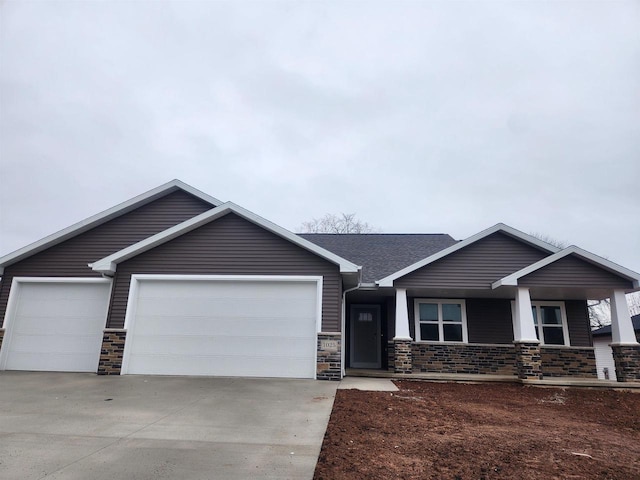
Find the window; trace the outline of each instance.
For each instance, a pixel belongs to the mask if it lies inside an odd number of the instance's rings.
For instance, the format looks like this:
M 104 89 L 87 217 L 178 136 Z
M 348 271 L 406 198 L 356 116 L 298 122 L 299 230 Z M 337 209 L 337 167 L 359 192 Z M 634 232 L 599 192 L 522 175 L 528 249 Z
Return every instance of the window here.
M 532 310 L 537 336 L 541 344 L 552 345 L 569 345 L 569 340 L 564 302 L 554 302 L 532 301 Z
M 415 314 L 416 336 L 416 341 L 455 342 L 467 342 L 466 313 L 465 304 L 464 300 L 447 300 L 425 299 L 415 299 Z

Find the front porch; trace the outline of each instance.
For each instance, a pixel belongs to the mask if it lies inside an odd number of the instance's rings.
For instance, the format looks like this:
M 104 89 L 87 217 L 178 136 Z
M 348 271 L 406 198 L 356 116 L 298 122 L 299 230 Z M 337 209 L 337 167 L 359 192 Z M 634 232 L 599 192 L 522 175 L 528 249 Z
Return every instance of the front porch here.
M 587 378 L 567 377 L 561 377 L 545 378 L 533 381 L 520 379 L 514 375 L 468 374 L 444 373 L 413 373 L 409 374 L 395 373 L 391 371 L 346 368 L 345 377 L 366 378 L 380 378 L 404 380 L 419 380 L 437 382 L 484 383 L 518 383 L 527 385 L 557 387 L 597 388 L 625 390 L 640 390 L 640 383 L 636 382 L 621 383 L 614 380 L 604 380 Z
M 397 288 L 355 292 L 347 300 L 346 333 L 347 337 L 346 374 L 379 376 L 398 375 L 402 377 L 449 381 L 501 381 L 526 383 L 535 382 L 545 385 L 608 386 L 620 383 L 597 379 L 596 362 L 585 297 L 590 292 L 574 290 L 553 291 L 518 287 L 504 287 L 498 290 L 446 292 L 412 288 Z M 637 383 L 640 379 L 640 345 L 628 336 L 630 321 L 623 291 L 610 291 L 615 336 L 613 350 L 617 352 L 618 382 Z

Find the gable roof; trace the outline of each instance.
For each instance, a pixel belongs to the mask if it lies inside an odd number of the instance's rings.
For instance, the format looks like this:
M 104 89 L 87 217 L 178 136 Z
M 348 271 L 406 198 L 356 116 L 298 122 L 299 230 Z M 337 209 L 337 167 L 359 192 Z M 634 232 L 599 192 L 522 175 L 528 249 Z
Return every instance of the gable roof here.
M 2 274 L 5 267 L 51 247 L 132 211 L 140 207 L 179 190 L 184 191 L 215 207 L 219 206 L 223 202 L 202 192 L 179 180 L 175 179 L 124 202 L 79 222 L 0 258 L 0 274 Z
M 297 234 L 300 236 L 342 257 L 362 266 L 362 283 L 371 283 L 448 247 L 458 242 L 446 234 L 314 234 Z
M 612 335 L 611 325 L 607 325 L 592 331 L 593 337 L 600 336 Z M 634 331 L 640 332 L 640 314 L 631 317 Z
M 484 238 L 497 232 L 503 233 L 507 235 L 548 253 L 555 253 L 559 251 L 558 248 L 539 239 L 501 223 L 499 223 L 470 237 L 421 260 L 378 280 L 378 285 L 382 287 L 392 287 L 395 280 L 466 247 Z
M 517 286 L 519 279 L 551 264 L 569 255 L 575 255 L 586 261 L 631 281 L 634 288 L 640 288 L 640 274 L 632 271 L 603 258 L 575 246 L 570 246 L 501 279 L 492 284 L 492 290 L 501 286 Z
M 88 265 L 95 271 L 105 274 L 113 274 L 117 268 L 117 264 L 122 262 L 198 228 L 228 214 L 233 213 L 295 244 L 339 266 L 341 273 L 360 273 L 361 267 L 307 240 L 231 202 L 227 202 L 219 206 L 132 245 Z

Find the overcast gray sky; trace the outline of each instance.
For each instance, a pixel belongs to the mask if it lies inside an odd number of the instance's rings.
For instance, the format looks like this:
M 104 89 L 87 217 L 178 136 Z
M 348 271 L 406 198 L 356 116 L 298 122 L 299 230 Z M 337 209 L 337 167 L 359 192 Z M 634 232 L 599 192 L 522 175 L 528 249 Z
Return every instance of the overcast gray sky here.
M 291 230 L 327 212 L 349 212 L 387 232 L 446 232 L 460 240 L 498 222 L 574 244 L 640 272 L 640 2 L 603 2 L 328 2 L 4 2 L 0 3 L 0 255 L 9 252 L 176 177 L 222 200 L 231 200 Z

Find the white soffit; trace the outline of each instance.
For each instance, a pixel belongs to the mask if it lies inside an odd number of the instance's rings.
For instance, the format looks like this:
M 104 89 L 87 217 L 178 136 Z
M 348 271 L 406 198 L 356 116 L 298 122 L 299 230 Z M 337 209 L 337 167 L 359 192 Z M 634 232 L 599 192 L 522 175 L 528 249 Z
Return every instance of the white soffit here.
M 633 288 L 640 288 L 640 274 L 630 270 L 580 248 L 575 246 L 570 246 L 562 250 L 505 277 L 497 281 L 492 284 L 492 290 L 504 286 L 517 286 L 519 279 L 551 264 L 560 259 L 573 254 L 584 260 L 608 271 L 626 278 L 632 282 Z
M 243 218 L 331 262 L 339 266 L 341 273 L 358 273 L 361 267 L 307 240 L 302 238 L 287 230 L 231 202 L 227 202 L 219 206 L 190 219 L 97 261 L 89 265 L 93 270 L 106 274 L 113 274 L 116 270 L 118 264 L 133 257 L 200 227 L 230 213 L 234 213 Z
M 378 281 L 378 285 L 382 287 L 392 287 L 395 280 L 464 248 L 496 232 L 501 232 L 507 235 L 550 253 L 559 252 L 558 248 L 539 239 L 501 223 L 499 223 L 449 247 L 390 275 Z
M 69 239 L 127 213 L 176 191 L 182 190 L 216 207 L 222 204 L 223 202 L 196 189 L 179 180 L 175 179 L 162 185 L 79 222 L 0 258 L 0 274 L 2 274 L 5 267 Z

